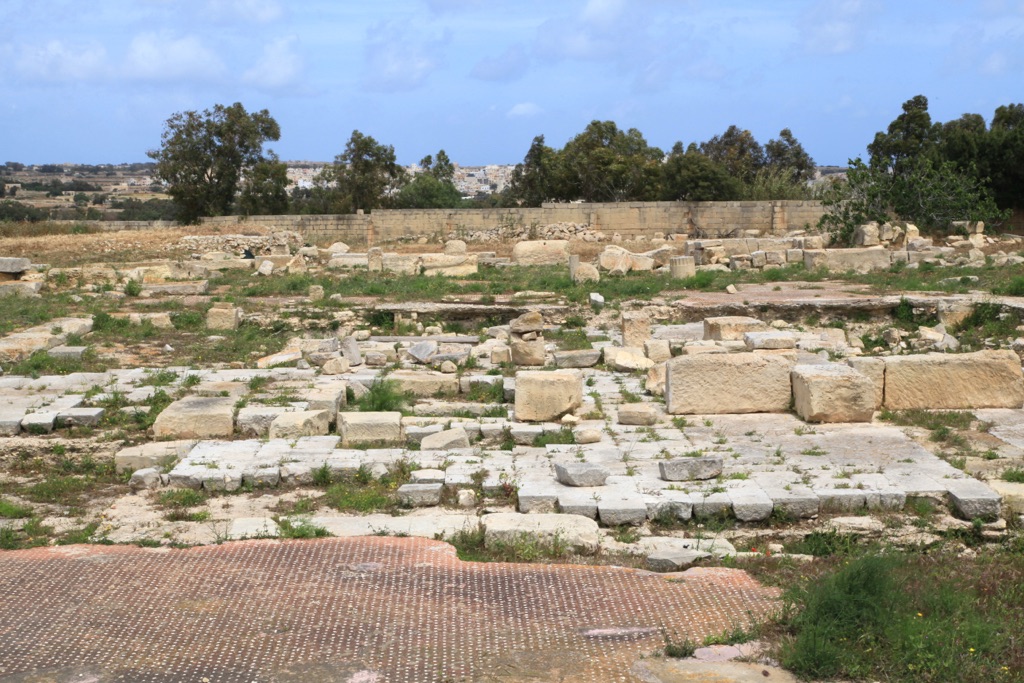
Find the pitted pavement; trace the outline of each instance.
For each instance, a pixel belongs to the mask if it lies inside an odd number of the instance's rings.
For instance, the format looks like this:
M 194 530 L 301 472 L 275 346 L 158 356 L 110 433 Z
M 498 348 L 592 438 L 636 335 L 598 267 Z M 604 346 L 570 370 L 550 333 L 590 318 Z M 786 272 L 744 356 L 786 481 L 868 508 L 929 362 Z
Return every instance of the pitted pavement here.
M 616 567 L 461 562 L 450 545 L 425 539 L 382 537 L 286 541 L 260 540 L 189 549 L 149 549 L 124 546 L 67 546 L 0 553 L 0 682 L 9 683 L 199 682 L 203 683 L 319 681 L 345 683 L 500 681 L 650 681 L 652 672 L 636 662 L 661 650 L 667 638 L 696 641 L 765 617 L 778 607 L 779 590 L 761 585 L 742 570 L 700 567 L 669 576 Z

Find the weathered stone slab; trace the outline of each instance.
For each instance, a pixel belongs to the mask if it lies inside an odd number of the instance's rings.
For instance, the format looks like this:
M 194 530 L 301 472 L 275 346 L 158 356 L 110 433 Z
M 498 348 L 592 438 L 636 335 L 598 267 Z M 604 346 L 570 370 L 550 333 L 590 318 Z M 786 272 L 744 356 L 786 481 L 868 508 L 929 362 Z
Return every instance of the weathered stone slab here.
M 674 572 L 682 570 L 703 559 L 711 557 L 710 553 L 698 550 L 688 549 L 662 549 L 650 553 L 645 560 L 650 571 L 661 572 Z
M 452 429 L 442 431 L 424 436 L 421 441 L 421 450 L 447 450 L 463 448 L 470 448 L 469 438 L 466 430 L 461 427 L 457 427 Z
M 512 262 L 520 266 L 533 265 L 567 265 L 569 256 L 569 242 L 565 240 L 536 240 L 534 241 L 520 241 L 514 245 L 512 253 Z
M 456 375 L 424 370 L 400 370 L 391 373 L 387 376 L 388 380 L 396 382 L 400 391 L 410 393 L 418 397 L 431 397 L 444 395 L 451 396 L 459 393 L 459 381 Z
M 671 414 L 706 414 L 729 413 L 786 412 L 789 408 L 791 397 L 790 369 L 793 363 L 785 357 L 748 352 L 732 354 L 702 354 L 675 358 L 666 364 L 667 372 L 665 393 L 667 412 Z
M 338 430 L 342 438 L 343 447 L 371 444 L 376 445 L 402 445 L 401 412 L 341 412 L 338 417 Z
M 755 318 L 742 316 L 719 316 L 704 319 L 704 332 L 703 339 L 708 340 L 731 341 L 743 341 L 745 333 L 769 330 L 767 324 Z
M 555 366 L 559 368 L 585 368 L 592 367 L 600 362 L 602 354 L 601 349 L 585 349 L 583 350 L 560 351 L 554 352 L 554 358 Z
M 578 408 L 582 402 L 582 380 L 579 372 L 568 370 L 556 370 L 554 371 L 520 371 L 516 373 L 515 384 L 515 416 L 518 421 L 531 422 L 553 421 Z
M 204 397 L 190 396 L 176 401 L 163 410 L 154 422 L 153 431 L 156 438 L 169 437 L 183 439 L 206 439 L 230 437 L 234 431 L 234 399 L 230 397 Z
M 967 520 L 979 519 L 988 520 L 1000 517 L 1002 499 L 1000 495 L 984 484 L 972 478 L 965 478 L 961 479 L 946 480 L 950 502 L 959 516 Z
M 929 354 L 885 357 L 885 406 L 891 410 L 914 409 L 967 409 L 990 408 L 1021 408 L 1024 403 L 1024 378 L 1019 357 L 1011 350 L 987 350 L 972 353 L 956 354 L 933 353 Z
M 870 422 L 874 411 L 875 387 L 871 380 L 848 365 L 831 363 L 814 365 L 796 365 L 792 371 L 792 388 L 796 414 L 806 421 L 827 423 L 844 422 Z
M 328 435 L 329 427 L 329 413 L 325 410 L 307 410 L 305 411 L 295 411 L 283 413 L 274 418 L 269 427 L 269 439 L 289 439 L 308 436 Z
M 264 438 L 269 435 L 271 424 L 279 415 L 296 410 L 292 407 L 252 405 L 248 405 L 240 409 L 237 414 L 236 425 L 239 435 L 246 437 Z
M 545 343 L 541 340 L 528 341 L 514 340 L 509 345 L 512 363 L 518 366 L 544 366 L 546 358 L 546 352 Z
M 657 424 L 661 417 L 660 411 L 653 405 L 649 403 L 625 403 L 619 405 L 617 410 L 618 422 L 623 425 L 650 426 Z
M 600 545 L 600 532 L 596 522 L 585 517 L 575 515 L 496 513 L 487 515 L 481 518 L 481 524 L 484 528 L 485 546 L 492 548 L 499 544 L 512 545 L 524 536 L 535 539 L 544 544 L 562 543 L 579 552 L 596 553 Z
M 15 274 L 20 274 L 30 269 L 31 265 L 30 259 L 13 257 L 0 257 L 0 273 Z
M 441 496 L 443 488 L 443 484 L 439 483 L 424 483 L 414 484 L 410 483 L 399 487 L 396 493 L 400 504 L 416 507 L 435 506 L 440 504 Z
M 847 364 L 870 379 L 874 386 L 874 410 L 880 410 L 882 406 L 884 394 L 885 376 L 885 362 L 882 358 L 872 357 L 853 357 L 846 359 Z
M 720 457 L 684 457 L 658 461 L 661 478 L 666 481 L 679 481 L 704 480 L 718 477 L 722 472 L 724 460 Z
M 593 487 L 604 486 L 606 480 L 610 473 L 606 468 L 592 463 L 555 463 L 556 478 L 559 482 L 567 486 L 578 487 Z
M 172 464 L 189 453 L 197 443 L 192 440 L 181 440 L 175 441 L 151 442 L 123 449 L 114 456 L 115 469 L 119 473 L 141 469 L 162 467 Z

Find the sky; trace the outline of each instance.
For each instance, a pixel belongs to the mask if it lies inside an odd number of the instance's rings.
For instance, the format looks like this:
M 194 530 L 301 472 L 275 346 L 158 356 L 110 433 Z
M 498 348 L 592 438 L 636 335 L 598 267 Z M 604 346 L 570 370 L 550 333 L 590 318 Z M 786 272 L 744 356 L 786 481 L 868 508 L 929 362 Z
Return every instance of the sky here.
M 550 146 L 561 147 L 594 119 L 615 121 L 621 129 L 638 128 L 650 143 L 667 150 L 676 142 L 701 142 L 733 125 L 750 130 L 762 144 L 788 127 L 820 165 L 840 165 L 864 152 L 866 145 L 898 115 L 903 102 L 920 93 L 928 97 L 933 120 L 948 121 L 970 111 L 990 118 L 998 105 L 1024 101 L 1024 0 L 375 0 L 0 0 L 0 160 L 27 163 L 120 163 L 146 160 L 146 152 L 159 146 L 165 122 L 173 113 L 241 102 L 250 112 L 266 108 L 282 127 L 281 140 L 268 144 L 282 159 L 330 161 L 340 153 L 354 128 L 394 147 L 400 163 L 409 164 L 442 148 L 462 166 L 521 162 L 534 136 L 543 134 Z

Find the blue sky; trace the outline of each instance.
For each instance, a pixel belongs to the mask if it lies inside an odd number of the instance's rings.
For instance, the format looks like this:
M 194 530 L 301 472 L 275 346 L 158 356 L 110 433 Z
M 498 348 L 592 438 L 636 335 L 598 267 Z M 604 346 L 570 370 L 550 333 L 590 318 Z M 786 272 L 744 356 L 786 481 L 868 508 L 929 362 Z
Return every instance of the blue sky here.
M 282 126 L 282 140 L 271 145 L 283 159 L 329 160 L 339 153 L 354 128 L 395 146 L 400 163 L 412 163 L 442 147 L 462 165 L 519 162 L 537 133 L 558 148 L 594 119 L 612 119 L 622 128 L 638 128 L 652 144 L 668 149 L 676 140 L 700 142 L 734 124 L 751 130 L 763 144 L 788 126 L 820 164 L 839 164 L 862 153 L 876 130 L 884 129 L 911 96 L 926 94 L 934 120 L 948 120 L 972 111 L 990 118 L 997 105 L 1024 101 L 1024 0 L 376 0 L 0 0 L 0 161 L 110 163 L 145 160 L 145 152 L 159 145 L 163 123 L 173 112 L 241 101 L 249 110 L 267 108 Z

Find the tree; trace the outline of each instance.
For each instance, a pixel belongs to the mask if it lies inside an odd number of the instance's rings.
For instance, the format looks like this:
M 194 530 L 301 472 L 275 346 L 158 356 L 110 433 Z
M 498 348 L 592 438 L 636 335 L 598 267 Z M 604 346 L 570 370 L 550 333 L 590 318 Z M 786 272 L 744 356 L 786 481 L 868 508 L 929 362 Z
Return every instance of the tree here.
M 276 154 L 270 152 L 267 158 L 255 164 L 245 177 L 239 203 L 239 210 L 244 215 L 278 215 L 287 213 L 289 202 L 287 187 L 289 181 L 287 175 L 287 165 L 279 160 Z
M 822 199 L 826 211 L 818 225 L 829 231 L 838 241 L 849 243 L 857 226 L 867 222 L 895 219 L 911 221 L 928 230 L 943 232 L 950 230 L 952 221 L 971 220 L 994 222 L 1005 220 L 1007 213 L 998 208 L 988 187 L 973 173 L 960 171 L 952 161 L 936 162 L 924 155 L 912 162 L 902 161 L 903 171 L 898 174 L 863 164 L 861 159 L 850 160 L 846 182 L 835 182 Z
M 813 178 L 816 167 L 813 160 L 800 143 L 793 135 L 789 128 L 785 128 L 780 131 L 778 139 L 772 139 L 764 147 L 764 159 L 767 167 L 789 176 L 795 181 L 805 182 Z
M 994 196 L 999 206 L 1003 208 L 1024 208 L 1024 104 L 1003 105 L 996 109 L 988 135 L 983 145 L 982 160 L 979 164 L 981 171 L 989 177 Z
M 707 141 L 701 143 L 699 147 L 701 153 L 724 166 L 729 173 L 743 182 L 748 182 L 752 181 L 757 171 L 765 165 L 765 151 L 749 130 L 741 129 L 734 125 L 730 125 L 728 129 L 720 136 L 715 136 Z
M 342 154 L 336 156 L 333 166 L 325 170 L 322 180 L 335 183 L 336 197 L 332 204 L 347 211 L 365 210 L 370 211 L 385 204 L 405 182 L 405 172 L 397 163 L 393 146 L 380 144 L 373 137 L 365 135 L 354 129 Z
M 740 183 L 723 166 L 699 152 L 694 144 L 684 151 L 682 142 L 676 142 L 662 168 L 661 190 L 660 199 L 668 201 L 726 201 L 738 198 L 740 191 Z
M 249 114 L 239 102 L 227 107 L 217 104 L 210 110 L 177 112 L 166 121 L 160 149 L 148 152 L 148 156 L 156 161 L 155 175 L 168 185 L 167 192 L 180 207 L 179 220 L 184 223 L 194 223 L 204 216 L 227 215 L 231 213 L 243 177 L 249 175 L 257 165 L 266 161 L 262 148 L 266 141 L 277 141 L 280 137 L 280 127 L 266 109 Z
M 545 137 L 539 134 L 533 140 L 524 160 L 513 169 L 508 187 L 505 193 L 508 199 L 517 204 L 529 207 L 539 207 L 544 202 L 556 198 L 555 186 L 560 170 L 560 157 L 557 151 L 545 145 Z
M 657 197 L 661 163 L 664 156 L 662 150 L 650 146 L 637 128 L 622 132 L 613 121 L 595 121 L 589 123 L 585 130 L 567 143 L 561 152 L 563 185 L 559 189 L 563 199 L 580 199 L 589 202 L 646 201 Z
M 870 155 L 870 167 L 887 171 L 897 175 L 908 171 L 921 156 L 933 153 L 936 134 L 928 109 L 928 99 L 922 95 L 917 95 L 904 103 L 902 107 L 903 113 L 891 122 L 885 133 L 879 131 L 867 148 Z
M 412 181 L 404 185 L 398 193 L 394 203 L 399 208 L 456 208 L 462 205 L 462 195 L 453 183 L 455 168 L 445 151 L 441 148 L 435 157 L 428 155 L 419 162 L 424 171 L 417 174 Z

